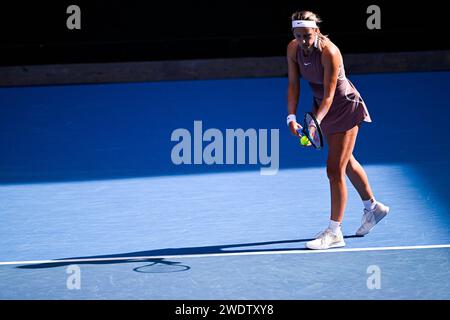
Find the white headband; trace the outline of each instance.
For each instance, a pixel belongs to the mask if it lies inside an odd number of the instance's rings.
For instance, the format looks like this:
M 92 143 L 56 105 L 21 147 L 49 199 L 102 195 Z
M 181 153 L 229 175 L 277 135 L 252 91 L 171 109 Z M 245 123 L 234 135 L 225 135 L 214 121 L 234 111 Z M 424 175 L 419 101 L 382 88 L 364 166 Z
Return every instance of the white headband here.
M 315 21 L 305 20 L 295 20 L 293 21 L 292 22 L 292 28 L 302 27 L 307 28 L 318 28 L 318 27 Z

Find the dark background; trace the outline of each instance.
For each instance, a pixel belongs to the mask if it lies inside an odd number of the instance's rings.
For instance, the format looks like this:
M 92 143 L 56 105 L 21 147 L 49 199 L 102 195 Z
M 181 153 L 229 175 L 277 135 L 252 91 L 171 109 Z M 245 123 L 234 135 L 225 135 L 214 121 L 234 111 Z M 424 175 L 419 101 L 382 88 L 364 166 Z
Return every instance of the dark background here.
M 280 56 L 285 54 L 287 42 L 292 38 L 290 26 L 290 16 L 295 10 L 307 9 L 318 13 L 323 20 L 321 27 L 322 33 L 327 34 L 340 48 L 343 53 L 450 50 L 447 23 L 449 19 L 442 1 L 431 0 L 423 4 L 404 1 L 284 1 L 280 2 L 242 1 L 169 1 L 161 2 L 129 0 L 67 1 L 18 1 L 2 4 L 0 11 L 0 35 L 1 65 L 97 62 L 144 61 L 186 59 Z M 81 30 L 67 30 L 66 25 L 66 9 L 71 3 L 81 7 Z M 371 3 L 381 7 L 381 30 L 369 30 L 366 26 L 367 15 L 366 10 Z

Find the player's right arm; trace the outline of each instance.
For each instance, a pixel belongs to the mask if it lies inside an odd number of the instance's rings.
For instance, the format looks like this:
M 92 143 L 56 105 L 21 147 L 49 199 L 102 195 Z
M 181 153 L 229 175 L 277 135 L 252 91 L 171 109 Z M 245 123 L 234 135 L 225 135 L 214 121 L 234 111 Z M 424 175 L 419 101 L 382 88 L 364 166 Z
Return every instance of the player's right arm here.
M 299 99 L 300 89 L 299 72 L 299 68 L 297 60 L 297 49 L 298 47 L 297 40 L 294 39 L 288 44 L 287 49 L 288 76 L 287 102 L 288 114 L 296 114 L 297 106 Z M 302 127 L 295 121 L 290 121 L 289 128 L 292 134 L 298 136 L 297 129 Z

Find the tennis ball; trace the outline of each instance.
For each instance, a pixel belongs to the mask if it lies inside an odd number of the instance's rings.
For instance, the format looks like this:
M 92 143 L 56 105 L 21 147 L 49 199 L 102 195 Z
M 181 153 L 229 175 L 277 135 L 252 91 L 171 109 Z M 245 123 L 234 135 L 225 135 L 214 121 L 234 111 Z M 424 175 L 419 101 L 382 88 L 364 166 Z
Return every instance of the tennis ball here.
M 308 140 L 307 135 L 306 137 L 305 135 L 301 137 L 300 141 L 301 145 L 305 146 L 309 144 L 309 138 Z

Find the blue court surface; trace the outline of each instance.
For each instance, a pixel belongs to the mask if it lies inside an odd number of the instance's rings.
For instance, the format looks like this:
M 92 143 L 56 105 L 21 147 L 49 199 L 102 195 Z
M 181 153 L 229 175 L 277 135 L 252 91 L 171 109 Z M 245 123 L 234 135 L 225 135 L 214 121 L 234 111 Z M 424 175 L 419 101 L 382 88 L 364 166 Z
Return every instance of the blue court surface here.
M 348 75 L 361 93 L 371 113 L 373 124 L 362 124 L 354 154 L 365 168 L 377 199 L 391 207 L 391 213 L 365 237 L 355 237 L 363 211 L 362 202 L 348 180 L 348 202 L 343 227 L 347 247 L 322 251 L 305 250 L 304 243 L 328 226 L 330 204 L 329 186 L 325 168 L 327 151 L 301 147 L 286 127 L 286 78 L 182 81 L 145 83 L 0 88 L 0 299 L 151 299 L 156 300 L 293 299 L 450 299 L 450 143 L 448 137 L 450 110 L 450 72 Z M 249 142 L 239 163 L 239 147 L 226 149 L 227 130 L 240 128 L 254 132 L 255 149 Z M 303 80 L 298 115 L 310 110 L 312 92 Z M 172 139 L 175 131 L 190 137 L 183 152 L 174 157 L 180 140 Z M 178 164 L 180 156 L 192 163 Z M 211 156 L 217 161 L 209 165 Z

